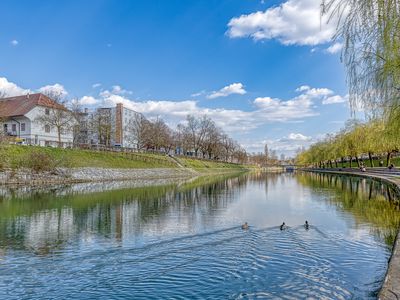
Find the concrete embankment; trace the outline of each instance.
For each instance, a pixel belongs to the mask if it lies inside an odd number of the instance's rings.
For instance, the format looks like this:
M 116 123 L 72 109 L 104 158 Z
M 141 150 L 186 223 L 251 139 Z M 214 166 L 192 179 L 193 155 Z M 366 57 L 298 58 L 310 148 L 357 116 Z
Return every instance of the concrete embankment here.
M 41 185 L 64 184 L 74 183 L 97 182 L 117 181 L 126 180 L 145 180 L 168 179 L 188 179 L 194 177 L 205 175 L 215 175 L 240 172 L 245 170 L 232 168 L 230 169 L 208 169 L 203 172 L 202 170 L 196 170 L 189 168 L 159 168 L 137 169 L 123 169 L 101 168 L 87 167 L 85 168 L 59 168 L 52 172 L 46 172 L 36 173 L 29 170 L 30 169 L 6 170 L 0 172 L 0 185 L 5 185 L 34 186 Z
M 385 277 L 384 282 L 378 295 L 378 300 L 396 300 L 400 299 L 400 230 L 393 246 L 392 254 L 388 264 L 388 268 Z M 369 170 L 366 172 L 362 172 L 356 169 L 301 169 L 304 171 L 326 173 L 341 175 L 364 177 L 384 182 L 392 187 L 400 198 L 400 173 L 396 170 L 390 171 L 382 168 L 373 170 Z
M 36 173 L 26 169 L 12 170 L 6 170 L 0 173 L 0 184 L 5 185 L 41 185 L 67 183 L 96 182 L 103 182 L 108 181 L 146 179 L 179 178 L 189 178 L 197 175 L 197 173 L 189 169 L 173 168 L 134 169 L 116 169 L 94 168 L 73 168 L 69 169 L 61 168 L 53 172 L 46 172 Z

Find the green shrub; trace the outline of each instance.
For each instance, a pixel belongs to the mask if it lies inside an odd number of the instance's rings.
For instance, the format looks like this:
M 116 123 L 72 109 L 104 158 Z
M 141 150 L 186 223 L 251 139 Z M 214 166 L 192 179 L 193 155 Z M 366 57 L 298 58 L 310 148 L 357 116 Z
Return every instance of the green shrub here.
M 52 155 L 46 152 L 35 150 L 31 152 L 30 152 L 25 156 L 21 162 L 21 166 L 24 167 L 28 168 L 37 173 L 42 172 L 50 171 L 51 172 L 56 170 L 56 169 L 59 165 L 58 160 Z

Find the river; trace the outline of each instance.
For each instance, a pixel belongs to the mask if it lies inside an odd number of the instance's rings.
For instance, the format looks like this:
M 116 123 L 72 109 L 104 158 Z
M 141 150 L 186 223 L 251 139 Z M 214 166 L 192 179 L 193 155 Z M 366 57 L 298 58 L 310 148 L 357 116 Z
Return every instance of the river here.
M 375 299 L 384 277 L 393 242 L 400 223 L 399 206 L 391 189 L 380 183 L 364 179 L 317 174 L 293 173 L 272 174 L 262 173 L 250 173 L 227 176 L 200 178 L 188 181 L 170 182 L 159 182 L 155 185 L 136 186 L 127 182 L 121 185 L 109 186 L 84 184 L 32 190 L 19 188 L 0 190 L 0 299 L 251 299 L 255 298 L 276 299 Z M 281 231 L 278 226 L 284 221 L 289 229 Z M 242 230 L 240 225 L 246 222 L 250 225 L 249 230 Z M 303 225 L 306 219 L 310 224 L 308 231 Z

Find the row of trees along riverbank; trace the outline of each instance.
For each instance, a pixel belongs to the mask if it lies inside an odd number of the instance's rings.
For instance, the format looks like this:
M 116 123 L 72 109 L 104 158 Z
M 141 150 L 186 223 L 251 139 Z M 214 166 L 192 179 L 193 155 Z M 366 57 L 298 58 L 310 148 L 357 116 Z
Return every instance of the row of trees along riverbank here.
M 328 134 L 325 139 L 314 144 L 307 150 L 298 154 L 296 158 L 296 163 L 303 166 L 324 167 L 335 167 L 342 166 L 353 167 L 353 161 L 359 168 L 362 160 L 368 161 L 368 167 L 377 167 L 382 160 L 387 167 L 393 162 L 392 156 L 397 154 L 400 149 L 400 135 L 396 128 L 399 125 L 393 122 L 388 122 L 383 119 L 375 119 L 364 123 L 357 121 L 351 121 L 347 122 L 346 127 L 336 134 Z

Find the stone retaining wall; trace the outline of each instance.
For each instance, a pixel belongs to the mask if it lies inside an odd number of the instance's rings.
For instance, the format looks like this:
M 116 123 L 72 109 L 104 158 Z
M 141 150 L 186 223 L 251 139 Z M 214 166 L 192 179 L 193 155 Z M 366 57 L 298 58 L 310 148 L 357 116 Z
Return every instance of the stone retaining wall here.
M 61 168 L 53 172 L 34 173 L 27 169 L 11 170 L 7 170 L 0 172 L 0 185 L 29 185 L 27 186 L 38 185 L 58 184 L 67 183 L 94 182 L 99 182 L 120 180 L 153 179 L 187 178 L 198 174 L 194 171 L 189 169 L 175 168 L 136 169 L 114 169 L 92 168 L 77 168 L 69 169 Z

